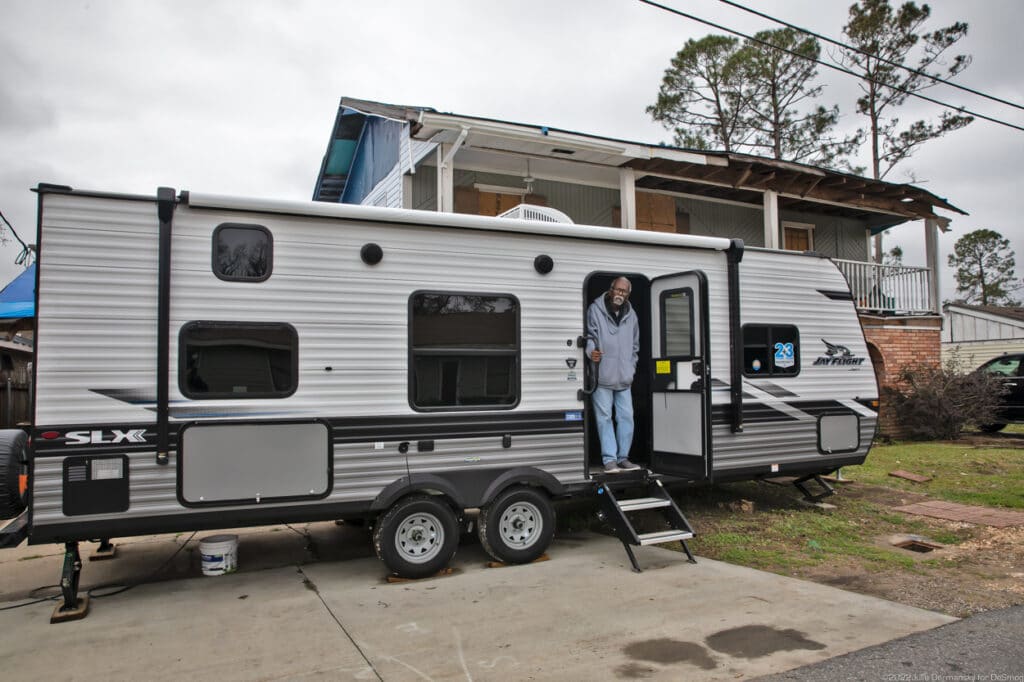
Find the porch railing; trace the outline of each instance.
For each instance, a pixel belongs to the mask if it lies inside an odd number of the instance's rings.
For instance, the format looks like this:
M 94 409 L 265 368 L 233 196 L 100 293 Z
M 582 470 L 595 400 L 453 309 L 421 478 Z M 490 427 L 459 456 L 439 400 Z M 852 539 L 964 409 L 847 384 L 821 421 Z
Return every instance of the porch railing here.
M 936 307 L 931 295 L 931 272 L 929 268 L 894 265 L 883 265 L 875 263 L 833 259 L 848 281 L 858 310 L 897 314 L 936 314 Z

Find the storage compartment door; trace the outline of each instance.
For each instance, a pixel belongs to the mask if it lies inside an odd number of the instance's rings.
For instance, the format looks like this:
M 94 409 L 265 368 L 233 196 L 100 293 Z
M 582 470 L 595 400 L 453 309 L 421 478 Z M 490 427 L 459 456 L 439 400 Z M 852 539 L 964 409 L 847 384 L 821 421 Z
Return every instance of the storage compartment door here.
M 860 445 L 860 419 L 856 414 L 850 413 L 830 414 L 820 416 L 818 422 L 818 449 L 821 454 L 837 454 L 848 453 L 857 451 Z
M 179 495 L 182 503 L 188 506 L 211 504 L 248 504 L 279 501 L 323 498 L 330 492 L 332 452 L 330 428 L 323 422 L 290 423 L 193 424 L 184 428 L 180 436 L 179 459 Z

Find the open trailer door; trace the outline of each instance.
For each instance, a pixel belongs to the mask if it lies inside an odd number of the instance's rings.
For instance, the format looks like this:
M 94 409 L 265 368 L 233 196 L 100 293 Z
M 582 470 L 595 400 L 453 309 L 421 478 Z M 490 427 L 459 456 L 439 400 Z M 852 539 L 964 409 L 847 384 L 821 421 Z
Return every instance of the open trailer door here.
M 710 466 L 709 438 L 710 372 L 707 364 L 709 331 L 708 327 L 707 278 L 702 272 L 693 271 L 659 277 L 651 280 L 650 307 L 651 351 L 651 403 L 652 445 L 651 468 L 654 472 L 696 480 L 706 479 Z

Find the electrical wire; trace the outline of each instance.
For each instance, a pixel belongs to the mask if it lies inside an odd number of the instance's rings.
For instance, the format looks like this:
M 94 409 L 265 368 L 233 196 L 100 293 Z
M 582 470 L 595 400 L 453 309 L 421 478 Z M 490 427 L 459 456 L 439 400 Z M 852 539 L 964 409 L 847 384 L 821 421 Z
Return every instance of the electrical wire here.
M 682 11 L 663 5 L 652 0 L 637 0 L 640 2 L 665 11 L 732 34 L 743 38 L 757 44 L 784 52 L 854 77 L 901 93 L 910 96 L 984 120 L 1024 132 L 1024 127 L 969 110 L 961 106 L 952 105 L 907 89 L 882 83 L 866 78 L 862 75 L 848 69 L 800 54 L 794 51 L 758 39 L 752 36 Z
M 163 570 L 176 556 L 182 552 L 189 543 L 194 538 L 198 531 L 194 531 L 177 550 L 173 553 L 156 569 L 141 580 L 136 582 L 127 584 L 121 583 L 112 583 L 97 585 L 87 589 L 86 594 L 91 598 L 97 599 L 112 596 L 123 593 L 139 585 L 149 582 Z M 94 591 L 113 588 L 118 588 L 102 594 L 94 594 Z
M 840 48 L 856 52 L 864 56 L 877 60 L 882 63 L 928 79 L 934 82 L 943 84 L 1017 109 L 1024 110 L 1024 106 L 959 84 L 943 78 L 884 58 L 859 48 L 842 42 L 790 23 L 749 7 L 743 5 L 733 0 L 718 0 L 722 3 L 768 20 L 811 36 Z
M 27 602 L 10 606 L 0 607 L 0 611 L 12 610 L 59 599 L 61 595 L 60 593 L 46 597 L 40 598 Z M 29 592 L 30 597 L 41 590 L 52 588 L 60 589 L 60 585 L 48 585 L 35 588 Z
M 13 226 L 2 213 L 0 210 L 0 219 L 7 227 L 15 238 L 22 245 L 22 252 L 15 258 L 15 263 L 19 265 L 29 265 L 32 251 L 31 247 L 24 242 L 17 233 Z
M 86 590 L 86 594 L 91 598 L 97 599 L 116 595 L 127 591 L 139 585 L 149 582 L 163 570 L 189 543 L 195 536 L 198 531 L 191 533 L 188 539 L 157 568 L 141 580 L 130 584 L 118 583 L 109 583 L 94 586 Z M 61 599 L 63 594 L 59 593 L 54 595 L 19 604 L 4 607 L 0 607 L 0 611 L 12 610 L 50 601 Z M 30 596 L 44 589 L 55 588 L 60 590 L 62 586 L 58 584 L 38 587 L 29 592 Z M 103 594 L 94 594 L 95 591 L 112 588 L 119 588 Z

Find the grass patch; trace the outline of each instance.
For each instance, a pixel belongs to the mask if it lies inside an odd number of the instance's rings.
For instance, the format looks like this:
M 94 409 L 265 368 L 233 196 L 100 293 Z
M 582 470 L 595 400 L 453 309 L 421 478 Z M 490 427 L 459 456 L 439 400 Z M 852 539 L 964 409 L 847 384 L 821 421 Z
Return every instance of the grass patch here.
M 851 478 L 861 482 L 925 494 L 937 498 L 967 504 L 1024 509 L 1024 450 L 1007 448 L 974 447 L 969 444 L 930 443 L 899 444 L 873 447 L 864 465 L 845 468 L 844 472 Z M 900 469 L 933 477 L 925 483 L 915 483 L 888 476 L 889 472 Z
M 790 575 L 821 567 L 836 566 L 852 567 L 852 572 L 872 572 L 888 570 L 920 571 L 921 559 L 882 544 L 881 538 L 898 534 L 922 535 L 942 544 L 960 542 L 970 537 L 971 532 L 955 533 L 932 521 L 893 512 L 887 506 L 866 500 L 839 495 L 828 500 L 838 508 L 828 513 L 798 503 L 799 493 L 793 488 L 750 482 L 743 482 L 704 488 L 674 490 L 674 497 L 680 501 L 697 532 L 691 548 L 700 555 L 727 562 Z M 754 512 L 737 511 L 740 500 L 753 501 Z

